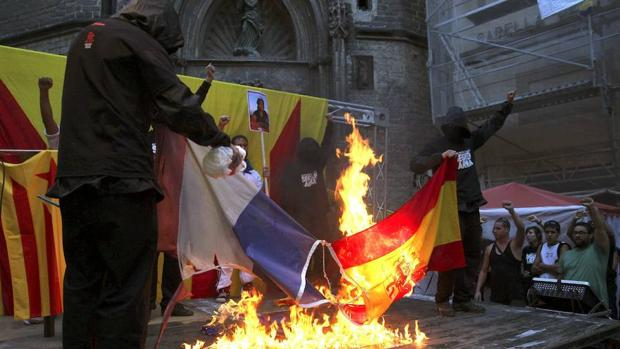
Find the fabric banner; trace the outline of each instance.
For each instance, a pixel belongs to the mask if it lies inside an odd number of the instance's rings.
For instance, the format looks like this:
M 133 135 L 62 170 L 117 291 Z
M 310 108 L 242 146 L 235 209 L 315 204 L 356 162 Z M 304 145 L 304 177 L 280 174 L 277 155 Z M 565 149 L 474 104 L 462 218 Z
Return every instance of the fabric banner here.
M 362 289 L 363 304 L 345 304 L 340 307 L 354 322 L 363 323 L 381 316 L 393 302 L 412 292 L 415 283 L 423 278 L 427 270 L 443 271 L 463 267 L 465 262 L 459 227 L 456 191 L 456 177 L 457 163 L 455 158 L 444 161 L 427 184 L 399 209 L 390 216 L 364 231 L 337 241 L 331 244 L 347 278 Z
M 0 228 L 0 278 L 3 314 L 22 319 L 60 314 L 62 310 L 62 278 L 65 268 L 61 237 L 60 210 L 36 197 L 44 194 L 52 184 L 56 173 L 56 151 L 44 151 L 21 164 L 4 164 L 0 174 L 0 182 L 3 188 L 2 193 Z

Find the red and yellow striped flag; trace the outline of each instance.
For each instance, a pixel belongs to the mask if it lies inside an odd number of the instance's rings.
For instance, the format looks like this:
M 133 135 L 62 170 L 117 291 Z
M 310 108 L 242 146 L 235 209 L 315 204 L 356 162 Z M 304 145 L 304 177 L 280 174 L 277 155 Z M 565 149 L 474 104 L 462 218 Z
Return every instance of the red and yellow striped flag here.
M 37 198 L 38 195 L 44 194 L 53 183 L 56 173 L 56 151 L 44 151 L 20 164 L 2 164 L 3 168 L 0 171 L 0 182 L 2 186 L 1 216 L 0 223 L 0 282 L 2 301 L 2 311 L 4 315 L 12 315 L 19 319 L 28 319 L 33 317 L 55 315 L 62 312 L 62 277 L 65 266 L 61 243 L 60 210 Z
M 395 213 L 366 230 L 334 242 L 332 246 L 347 278 L 362 289 L 363 304 L 348 304 L 340 307 L 354 322 L 365 323 L 381 316 L 393 302 L 412 292 L 415 283 L 423 277 L 427 270 L 443 271 L 451 269 L 464 267 L 465 262 L 459 227 L 456 190 L 456 177 L 457 163 L 455 158 L 444 161 L 429 182 Z

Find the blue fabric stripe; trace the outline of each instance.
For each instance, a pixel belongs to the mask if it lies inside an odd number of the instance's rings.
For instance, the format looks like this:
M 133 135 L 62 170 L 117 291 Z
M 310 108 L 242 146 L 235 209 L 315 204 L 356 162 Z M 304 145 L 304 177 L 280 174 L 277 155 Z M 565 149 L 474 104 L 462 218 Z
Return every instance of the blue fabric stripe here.
M 295 299 L 301 284 L 302 272 L 309 254 L 316 239 L 260 190 L 242 212 L 233 228 L 246 254 L 265 271 L 268 276 L 291 298 Z M 309 304 L 325 299 L 320 293 L 306 282 L 305 290 L 300 300 L 300 304 Z

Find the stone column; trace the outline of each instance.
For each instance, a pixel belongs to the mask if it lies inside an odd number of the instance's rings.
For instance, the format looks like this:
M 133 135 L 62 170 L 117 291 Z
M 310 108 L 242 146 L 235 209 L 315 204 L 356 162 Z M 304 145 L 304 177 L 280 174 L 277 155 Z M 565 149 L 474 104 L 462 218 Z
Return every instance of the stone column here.
M 329 30 L 332 46 L 332 62 L 333 98 L 340 100 L 345 100 L 347 88 L 346 55 L 346 40 L 349 34 L 349 28 L 351 10 L 343 0 L 330 0 L 329 5 Z

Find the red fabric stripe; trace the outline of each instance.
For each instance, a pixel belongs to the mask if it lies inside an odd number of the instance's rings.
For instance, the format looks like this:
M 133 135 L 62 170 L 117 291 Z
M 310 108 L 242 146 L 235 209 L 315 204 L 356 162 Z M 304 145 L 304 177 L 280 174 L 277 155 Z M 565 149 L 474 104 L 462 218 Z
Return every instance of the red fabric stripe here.
M 181 190 L 183 175 L 185 153 L 187 149 L 187 144 L 184 137 L 171 131 L 161 125 L 156 131 L 157 157 L 156 165 L 157 181 L 164 194 L 164 199 L 158 203 L 157 207 L 158 217 L 158 250 L 176 256 L 176 246 L 179 223 L 179 210 Z
M 47 149 L 46 145 L 20 106 L 2 80 L 0 80 L 0 148 L 21 149 Z
M 35 317 L 41 316 L 41 306 L 40 287 L 39 270 L 37 248 L 32 216 L 30 208 L 27 190 L 17 182 L 11 179 L 13 191 L 13 197 L 21 238 L 24 261 L 29 295 L 28 296 L 29 300 L 30 316 Z
M 62 313 L 62 298 L 60 284 L 60 280 L 57 267 L 58 263 L 55 246 L 54 236 L 54 232 L 51 214 L 45 204 L 42 204 L 44 213 L 45 227 L 46 253 L 49 290 L 50 311 L 50 315 L 56 315 Z
M 335 241 L 332 245 L 340 262 L 345 269 L 366 263 L 385 255 L 399 247 L 416 233 L 425 215 L 436 206 L 442 186 L 447 181 L 456 180 L 457 159 L 451 159 L 443 162 L 429 182 L 395 213 L 371 227 L 354 235 Z
M 58 259 L 56 252 L 54 237 L 54 229 L 51 214 L 46 204 L 42 204 L 44 215 L 44 220 L 46 247 L 46 254 L 49 292 L 50 306 L 50 315 L 54 315 L 62 313 L 62 299 L 59 275 L 58 274 Z M 36 176 L 47 181 L 47 188 L 50 189 L 54 182 L 57 170 L 57 166 L 54 159 L 50 159 L 49 170 L 48 172 L 36 174 Z
M 465 259 L 463 249 L 462 241 L 458 240 L 453 242 L 434 247 L 428 266 L 428 270 L 437 271 L 445 271 L 457 268 L 465 267 Z
M 14 311 L 13 304 L 13 291 L 12 284 L 11 271 L 9 262 L 8 257 L 8 251 L 3 228 L 2 221 L 0 218 L 0 279 L 2 290 L 2 299 L 5 315 L 13 315 Z
M 273 185 L 270 188 L 270 198 L 280 205 L 283 198 L 286 194 L 281 187 L 277 185 L 281 180 L 284 174 L 286 165 L 295 158 L 297 145 L 300 140 L 301 114 L 301 98 L 291 113 L 287 122 L 270 153 L 270 173 Z

